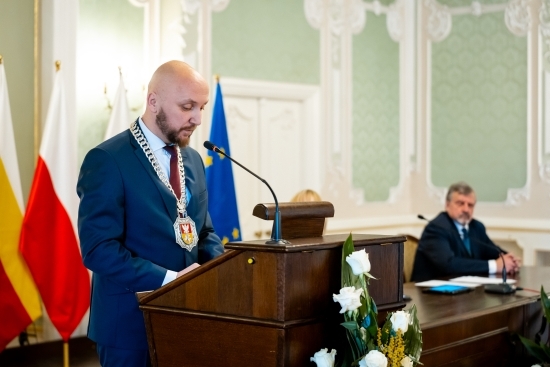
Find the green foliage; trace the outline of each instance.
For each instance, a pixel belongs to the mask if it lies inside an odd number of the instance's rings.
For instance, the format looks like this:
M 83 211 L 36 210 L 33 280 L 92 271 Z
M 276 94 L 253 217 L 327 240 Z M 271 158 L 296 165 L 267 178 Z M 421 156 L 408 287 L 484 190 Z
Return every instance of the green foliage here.
M 547 322 L 550 322 L 550 301 L 545 291 L 543 286 L 541 286 L 541 302 L 545 317 L 546 317 Z
M 539 344 L 524 337 L 520 336 L 519 337 L 521 341 L 531 355 L 538 359 L 540 362 L 550 363 L 550 348 L 549 346 L 542 341 Z M 543 311 L 544 317 L 547 323 L 550 321 L 550 301 L 545 291 L 543 286 L 541 286 L 541 303 Z
M 404 334 L 405 344 L 405 350 L 409 352 L 409 357 L 415 362 L 419 362 L 420 357 L 422 350 L 422 332 L 420 328 L 419 321 L 417 315 L 416 305 L 413 305 L 409 311 L 411 318 L 412 322 L 409 326 L 408 331 Z

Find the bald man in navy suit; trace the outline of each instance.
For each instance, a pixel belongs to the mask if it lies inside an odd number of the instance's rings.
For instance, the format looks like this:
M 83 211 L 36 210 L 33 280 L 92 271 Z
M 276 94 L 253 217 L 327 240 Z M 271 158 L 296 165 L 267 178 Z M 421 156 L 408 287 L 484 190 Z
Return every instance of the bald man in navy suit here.
M 78 226 L 83 262 L 93 273 L 90 315 L 88 337 L 96 342 L 101 365 L 105 367 L 116 366 L 151 366 L 143 315 L 138 307 L 135 292 L 154 290 L 223 253 L 223 246 L 214 231 L 208 211 L 208 199 L 203 162 L 199 154 L 188 145 L 191 134 L 201 122 L 202 112 L 209 99 L 209 88 L 203 77 L 188 65 L 179 61 L 170 61 L 160 66 L 153 75 L 148 88 L 145 113 L 132 124 L 129 129 L 95 147 L 86 156 L 81 168 L 77 188 L 80 199 Z

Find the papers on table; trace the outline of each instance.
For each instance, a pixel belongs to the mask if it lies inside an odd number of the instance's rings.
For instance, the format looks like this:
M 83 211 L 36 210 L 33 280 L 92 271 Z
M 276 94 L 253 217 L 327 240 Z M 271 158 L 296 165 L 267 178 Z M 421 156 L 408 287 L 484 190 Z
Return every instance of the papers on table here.
M 464 286 L 468 287 L 473 288 L 486 284 L 502 284 L 502 278 L 494 278 L 474 276 L 462 276 L 460 277 L 454 278 L 447 281 L 443 280 L 432 280 L 421 282 L 414 284 L 419 287 L 433 287 L 443 285 L 453 285 Z M 507 279 L 507 284 L 515 284 L 517 280 L 511 279 Z
M 463 283 L 454 281 L 434 280 L 428 280 L 430 281 L 419 282 L 414 284 L 418 287 L 434 287 L 444 285 L 452 285 L 463 286 L 471 288 L 474 288 L 482 284 L 468 283 Z
M 455 281 L 463 283 L 467 283 L 484 284 L 500 284 L 504 281 L 500 278 L 494 278 L 475 276 L 462 276 L 460 277 L 451 279 L 451 281 Z M 516 280 L 512 279 L 508 279 L 507 278 L 506 283 L 511 284 L 515 284 Z

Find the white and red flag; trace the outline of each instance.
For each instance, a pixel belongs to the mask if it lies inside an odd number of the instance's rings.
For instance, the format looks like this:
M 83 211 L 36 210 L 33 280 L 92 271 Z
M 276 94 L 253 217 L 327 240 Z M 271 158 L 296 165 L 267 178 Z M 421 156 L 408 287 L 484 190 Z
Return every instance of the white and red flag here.
M 24 330 L 33 321 L 41 315 L 41 308 L 38 291 L 25 262 L 19 250 L 19 238 L 23 219 L 24 207 L 11 114 L 5 70 L 0 56 L 0 346 L 1 352 L 7 344 Z
M 90 279 L 88 271 L 84 266 L 81 258 L 76 226 L 78 203 L 78 197 L 76 193 L 77 173 L 77 136 L 76 121 L 69 121 L 67 117 L 67 109 L 63 85 L 62 70 L 58 70 L 56 74 L 33 181 L 20 239 L 20 249 L 38 288 L 49 317 L 66 343 L 88 309 L 90 296 Z
M 123 80 L 122 74 L 120 71 L 120 77 L 119 84 L 113 104 L 110 118 L 105 134 L 104 141 L 129 128 L 131 122 L 129 106 L 127 99 L 126 91 Z

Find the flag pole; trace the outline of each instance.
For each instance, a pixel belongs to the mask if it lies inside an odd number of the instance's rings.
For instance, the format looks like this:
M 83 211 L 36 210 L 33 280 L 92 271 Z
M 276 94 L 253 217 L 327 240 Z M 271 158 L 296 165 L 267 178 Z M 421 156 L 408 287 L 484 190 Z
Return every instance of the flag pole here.
M 63 367 L 69 367 L 69 342 L 67 341 L 63 341 Z M 57 60 L 55 62 L 55 72 L 57 73 L 61 67 L 61 61 Z
M 64 341 L 63 344 L 63 366 L 65 367 L 69 367 L 69 346 L 68 341 Z M 55 66 L 56 72 L 59 72 L 61 66 L 61 62 L 60 60 L 56 60 L 55 62 Z
M 63 366 L 65 367 L 69 367 L 69 345 L 67 341 L 64 341 L 63 344 L 63 359 L 64 361 Z

